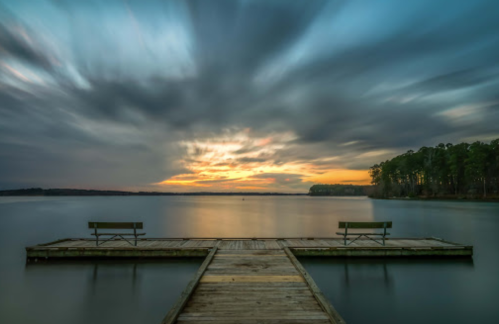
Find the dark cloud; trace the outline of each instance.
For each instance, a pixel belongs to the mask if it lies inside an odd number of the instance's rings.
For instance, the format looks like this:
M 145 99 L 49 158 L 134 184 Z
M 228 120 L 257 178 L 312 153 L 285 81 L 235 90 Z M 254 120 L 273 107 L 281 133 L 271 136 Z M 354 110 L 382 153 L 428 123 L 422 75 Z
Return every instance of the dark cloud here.
M 50 55 L 33 33 L 33 32 L 23 25 L 11 20 L 6 22 L 0 20 L 0 59 L 12 58 L 19 59 L 40 68 L 52 70 L 55 58 L 51 60 Z M 0 19 L 6 18 L 4 14 L 0 15 Z M 0 4 L 0 10 L 4 10 L 4 8 Z
M 261 64 L 277 55 L 290 46 L 304 33 L 311 22 L 328 1 L 316 0 L 305 3 L 295 2 L 291 3 L 285 0 L 267 1 L 240 1 L 222 0 L 215 4 L 201 0 L 189 1 L 189 8 L 196 41 L 196 53 L 202 73 L 218 75 L 238 71 L 252 73 Z M 238 82 L 234 78 L 231 82 Z
M 297 190 L 306 191 L 312 184 L 303 180 L 302 181 L 303 175 L 298 174 L 282 173 L 262 173 L 250 177 L 250 179 L 265 180 L 270 182 L 267 186 L 276 190 Z
M 413 95 L 423 95 L 441 92 L 450 91 L 480 86 L 486 83 L 497 81 L 499 77 L 499 72 L 496 67 L 491 67 L 489 66 L 484 68 L 472 68 L 464 70 L 453 71 L 449 73 L 438 75 L 422 81 L 420 81 L 400 89 L 400 94 Z M 397 94 L 396 90 L 393 94 Z M 496 70 L 491 70 L 491 68 Z
M 195 181 L 195 183 L 200 184 L 213 184 L 218 183 L 231 182 L 235 182 L 241 179 L 242 178 L 232 178 L 230 179 L 223 179 L 211 180 L 207 180 Z
M 265 158 L 255 158 L 245 157 L 237 160 L 236 162 L 241 163 L 246 163 L 265 162 L 269 160 Z
M 498 134 L 499 18 L 495 1 L 479 1 L 449 5 L 444 1 L 399 2 L 389 1 L 379 5 L 381 9 L 360 14 L 355 1 L 190 1 L 170 7 L 165 4 L 153 4 L 128 11 L 121 5 L 109 4 L 101 11 L 93 4 L 64 4 L 62 13 L 67 25 L 40 12 L 40 22 L 47 28 L 38 30 L 22 17 L 22 7 L 0 21 L 0 64 L 14 63 L 44 70 L 37 81 L 27 72 L 25 80 L 9 74 L 9 78 L 0 78 L 0 187 L 20 183 L 60 185 L 145 186 L 180 173 L 190 173 L 177 162 L 185 155 L 185 148 L 179 148 L 178 143 L 222 136 L 226 129 L 251 129 L 251 136 L 264 138 L 276 133 L 291 132 L 295 137 L 279 149 L 261 156 L 245 156 L 260 150 L 250 142 L 232 153 L 244 156 L 231 162 L 219 162 L 216 167 L 269 162 L 279 167 L 294 162 L 311 163 L 319 174 L 328 168 L 365 169 L 386 156 L 442 141 L 450 142 Z M 276 185 L 297 188 L 304 185 L 299 174 L 264 174 L 254 179 L 276 178 Z M 188 155 L 193 160 L 206 153 L 206 148 L 196 147 Z M 68 39 L 57 33 L 63 27 L 67 27 Z M 61 53 L 56 60 L 52 46 Z

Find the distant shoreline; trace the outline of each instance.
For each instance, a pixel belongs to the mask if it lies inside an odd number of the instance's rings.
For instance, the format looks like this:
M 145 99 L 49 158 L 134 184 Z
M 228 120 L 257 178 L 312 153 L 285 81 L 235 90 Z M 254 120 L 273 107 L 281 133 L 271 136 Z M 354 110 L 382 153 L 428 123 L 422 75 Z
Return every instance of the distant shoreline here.
M 52 197 L 57 196 L 304 196 L 308 193 L 280 193 L 272 192 L 268 193 L 262 192 L 188 192 L 184 193 L 172 192 L 145 192 L 141 191 L 137 192 L 125 191 L 103 190 L 83 189 L 61 189 L 57 188 L 53 189 L 30 188 L 28 189 L 4 190 L 0 190 L 0 197 L 25 196 L 48 196 Z
M 373 197 L 369 197 L 370 199 L 377 200 L 391 200 L 414 201 L 447 201 L 470 202 L 499 202 L 499 197 L 489 198 L 473 198 L 451 197 L 411 197 L 413 198 L 407 197 L 395 197 L 387 198 Z

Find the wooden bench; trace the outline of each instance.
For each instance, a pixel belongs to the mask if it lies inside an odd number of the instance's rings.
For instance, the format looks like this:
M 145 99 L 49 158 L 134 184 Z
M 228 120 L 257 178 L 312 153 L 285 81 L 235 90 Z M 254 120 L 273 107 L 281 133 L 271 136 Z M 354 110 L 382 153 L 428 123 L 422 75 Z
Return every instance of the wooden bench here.
M 94 229 L 94 233 L 90 235 L 95 235 L 96 239 L 96 246 L 98 246 L 117 237 L 121 237 L 122 239 L 126 241 L 133 246 L 133 245 L 137 246 L 137 240 L 138 236 L 144 235 L 147 233 L 137 233 L 137 229 L 143 229 L 143 222 L 89 222 L 88 225 L 89 229 Z M 99 233 L 97 229 L 127 229 L 132 230 L 133 228 L 133 233 Z M 99 236 L 111 236 L 111 238 L 104 240 L 99 244 Z M 123 236 L 135 236 L 134 244 Z
M 358 236 L 354 240 L 350 241 L 349 245 L 363 236 L 375 242 L 380 244 L 385 245 L 385 237 L 390 234 L 386 232 L 386 228 L 392 228 L 392 222 L 390 221 L 388 222 L 339 222 L 339 229 L 345 229 L 345 232 L 338 232 L 335 234 L 344 236 L 344 245 L 347 245 L 347 236 L 350 235 Z M 383 233 L 363 233 L 355 232 L 349 233 L 348 230 L 351 229 L 383 229 Z M 382 243 L 375 239 L 370 236 L 382 236 Z

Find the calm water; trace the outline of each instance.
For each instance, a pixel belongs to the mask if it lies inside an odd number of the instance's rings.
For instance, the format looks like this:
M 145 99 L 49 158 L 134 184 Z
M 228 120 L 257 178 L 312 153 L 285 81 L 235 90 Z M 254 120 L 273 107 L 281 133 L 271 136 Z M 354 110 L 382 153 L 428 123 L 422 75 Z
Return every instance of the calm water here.
M 159 323 L 197 269 L 202 260 L 133 261 L 67 262 L 26 264 L 24 247 L 67 237 L 90 237 L 87 227 L 88 220 L 107 221 L 143 221 L 148 237 L 263 237 L 330 236 L 336 231 L 338 220 L 390 220 L 394 221 L 393 237 L 424 237 L 435 236 L 476 246 L 474 259 L 327 259 L 305 258 L 300 259 L 322 290 L 348 323 L 467 323 L 479 321 L 483 323 L 499 323 L 499 204 L 487 203 L 394 201 L 375 201 L 364 198 L 319 198 L 289 197 L 234 197 L 73 197 L 51 198 L 0 198 L 0 323 Z

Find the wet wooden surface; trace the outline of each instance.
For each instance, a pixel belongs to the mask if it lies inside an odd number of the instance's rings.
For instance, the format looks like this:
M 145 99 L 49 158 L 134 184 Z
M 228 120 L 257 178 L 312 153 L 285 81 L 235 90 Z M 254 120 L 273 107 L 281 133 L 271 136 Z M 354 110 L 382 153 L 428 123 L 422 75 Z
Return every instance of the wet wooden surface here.
M 324 310 L 318 302 L 303 276 L 297 269 L 283 249 L 265 249 L 261 250 L 241 248 L 236 244 L 234 249 L 219 249 L 204 273 L 195 289 L 177 319 L 177 323 L 238 323 L 242 324 L 259 323 L 313 323 L 317 324 L 336 323 Z
M 205 257 L 210 249 L 217 245 L 219 250 L 281 250 L 286 247 L 298 256 L 359 257 L 393 257 L 448 256 L 453 257 L 460 256 L 471 257 L 473 253 L 473 247 L 433 238 L 424 239 L 410 238 L 392 239 L 386 240 L 385 246 L 367 239 L 360 239 L 350 244 L 345 246 L 342 238 L 312 238 L 274 239 L 159 239 L 150 238 L 138 240 L 138 245 L 134 246 L 123 240 L 112 240 L 96 246 L 94 239 L 65 239 L 26 248 L 28 261 L 41 259 L 48 260 L 62 258 L 156 258 L 179 257 Z
M 305 238 L 301 239 L 138 239 L 137 248 L 146 249 L 171 249 L 210 248 L 214 247 L 217 242 L 220 241 L 219 250 L 282 250 L 280 244 L 285 247 L 294 248 L 330 248 L 339 247 L 360 248 L 364 247 L 369 248 L 390 248 L 407 247 L 416 248 L 449 247 L 464 246 L 456 243 L 447 242 L 432 238 L 424 239 L 387 239 L 385 246 L 379 244 L 370 240 L 364 239 L 360 239 L 346 246 L 343 243 L 343 238 L 315 239 L 310 239 Z M 96 248 L 95 239 L 68 239 L 50 244 L 44 244 L 38 247 L 55 248 Z M 125 241 L 121 240 L 114 240 L 99 245 L 99 248 L 135 248 Z

